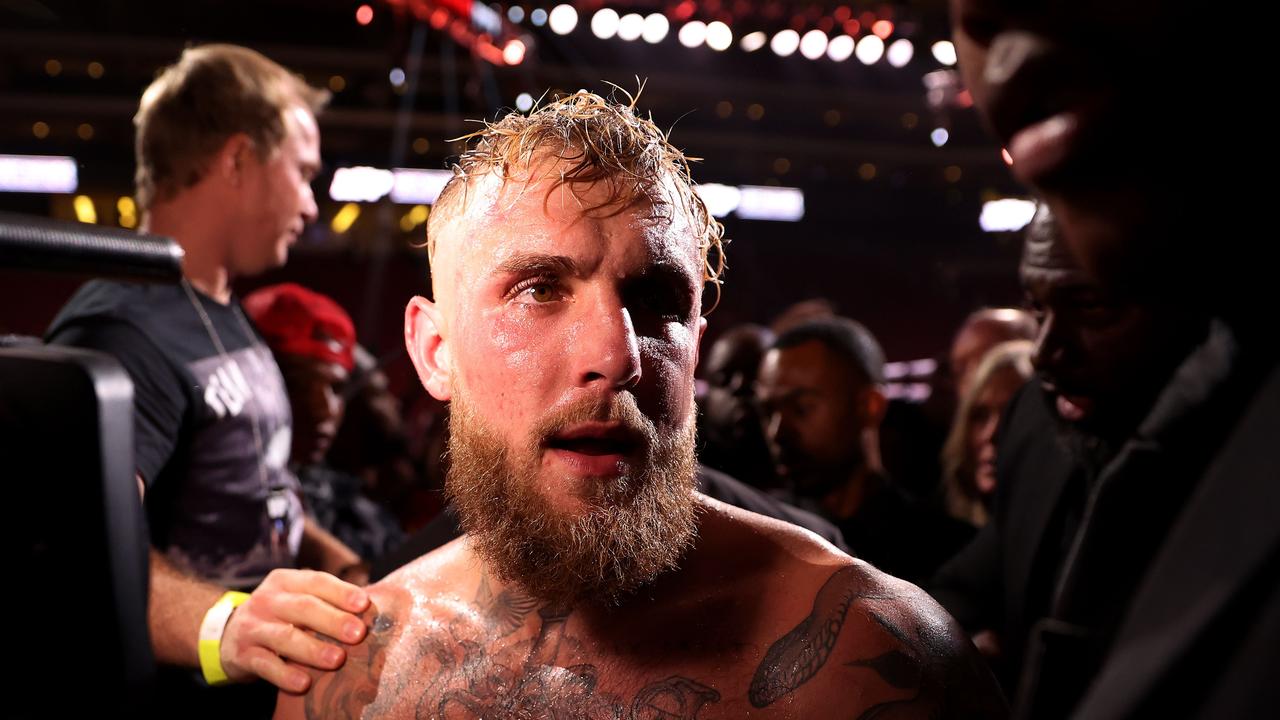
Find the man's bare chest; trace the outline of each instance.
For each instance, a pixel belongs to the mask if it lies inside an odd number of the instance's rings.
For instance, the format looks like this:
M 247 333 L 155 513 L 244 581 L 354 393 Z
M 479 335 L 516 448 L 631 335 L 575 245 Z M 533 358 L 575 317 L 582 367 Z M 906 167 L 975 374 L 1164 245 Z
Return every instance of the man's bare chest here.
M 417 628 L 406 628 L 379 650 L 369 670 L 378 680 L 363 717 L 464 718 L 705 719 L 719 717 L 741 717 L 751 710 L 746 694 L 761 650 L 755 645 L 719 636 L 706 638 L 706 628 L 674 628 L 662 638 L 648 628 L 619 627 L 598 637 L 575 626 L 570 617 L 528 607 L 531 623 L 511 616 L 506 623 L 478 623 L 460 618 Z

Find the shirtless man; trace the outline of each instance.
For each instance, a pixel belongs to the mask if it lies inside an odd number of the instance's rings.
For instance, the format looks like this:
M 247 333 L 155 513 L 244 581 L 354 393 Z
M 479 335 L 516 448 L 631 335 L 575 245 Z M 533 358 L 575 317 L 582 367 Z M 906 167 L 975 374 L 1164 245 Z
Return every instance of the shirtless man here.
M 434 210 L 428 231 L 435 299 L 413 298 L 406 312 L 406 343 L 426 389 L 453 404 L 448 491 L 467 534 L 370 587 L 369 635 L 338 672 L 317 672 L 308 695 L 280 694 L 276 717 L 482 718 L 1003 717 L 1003 703 L 989 673 L 947 615 L 918 589 L 846 556 L 804 530 L 731 507 L 694 493 L 694 371 L 705 320 L 701 317 L 703 284 L 718 281 L 721 229 L 692 190 L 685 159 L 650 120 L 598 96 L 582 92 L 525 116 L 515 114 L 481 131 Z

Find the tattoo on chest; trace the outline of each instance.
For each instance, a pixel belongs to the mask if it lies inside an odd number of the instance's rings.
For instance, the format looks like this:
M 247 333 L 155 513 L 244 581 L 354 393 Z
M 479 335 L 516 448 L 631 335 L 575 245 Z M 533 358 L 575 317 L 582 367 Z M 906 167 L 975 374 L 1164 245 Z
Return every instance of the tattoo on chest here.
M 308 696 L 307 717 L 362 717 L 378 717 L 402 714 L 407 692 L 417 697 L 412 715 L 417 719 L 473 720 L 484 719 L 696 720 L 704 707 L 721 701 L 720 692 L 691 678 L 675 675 L 649 683 L 630 696 L 605 689 L 610 685 L 635 686 L 629 677 L 617 682 L 593 662 L 562 667 L 554 664 L 562 649 L 577 656 L 578 641 L 564 631 L 571 613 L 550 608 L 508 589 L 494 596 L 484 578 L 476 599 L 483 622 L 458 618 L 446 624 L 443 632 L 434 632 L 413 640 L 412 658 L 394 678 L 378 678 L 385 660 L 373 657 L 386 654 L 388 645 L 373 643 L 367 670 Z M 532 638 L 518 642 L 510 639 L 536 611 L 537 630 Z M 412 668 L 431 668 L 426 681 Z

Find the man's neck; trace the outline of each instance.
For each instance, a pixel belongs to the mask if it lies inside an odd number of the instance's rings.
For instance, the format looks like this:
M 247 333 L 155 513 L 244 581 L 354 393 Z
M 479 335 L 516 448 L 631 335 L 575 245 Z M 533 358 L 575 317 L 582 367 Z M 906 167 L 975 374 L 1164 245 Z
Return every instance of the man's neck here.
M 832 490 L 819 501 L 819 505 L 828 517 L 838 520 L 843 520 L 855 516 L 868 500 L 882 488 L 882 472 L 879 467 L 873 468 L 864 463 L 853 471 L 846 482 Z
M 146 213 L 141 231 L 173 238 L 184 250 L 183 275 L 191 285 L 207 296 L 222 304 L 229 304 L 231 296 L 231 275 L 227 266 L 222 238 L 215 220 L 206 216 L 203 204 L 181 197 L 157 204 Z

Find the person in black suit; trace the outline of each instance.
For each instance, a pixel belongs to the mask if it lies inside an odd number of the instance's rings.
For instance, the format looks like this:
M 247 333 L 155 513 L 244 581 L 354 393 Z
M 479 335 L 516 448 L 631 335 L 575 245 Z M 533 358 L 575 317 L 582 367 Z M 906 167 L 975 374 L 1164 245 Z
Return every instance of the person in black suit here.
M 1259 259 L 1256 220 L 1264 216 L 1270 184 L 1237 181 L 1255 174 L 1262 155 L 1235 151 L 1234 140 L 1252 136 L 1243 100 L 1256 97 L 1228 78 L 1258 66 L 1247 53 L 1266 46 L 1256 35 L 1266 23 L 1239 23 L 1232 44 L 1245 52 L 1203 55 L 1194 63 L 1169 63 L 1167 48 L 1201 19 L 1194 3 L 993 3 L 980 0 L 950 0 L 959 65 L 974 104 L 1009 152 L 1013 173 L 1043 196 L 1058 215 L 1067 247 L 1102 284 L 1186 304 L 1215 318 L 1208 339 L 1185 357 L 1134 434 L 1096 482 L 1053 599 L 1052 620 L 1037 629 L 1017 711 L 1023 717 L 1258 717 L 1275 715 L 1280 693 L 1274 670 L 1280 666 L 1280 524 L 1275 520 L 1280 501 L 1280 371 L 1275 340 L 1274 264 Z
M 1032 307 L 1042 323 L 1033 358 L 1038 374 L 1012 401 L 1000 425 L 994 518 L 969 546 L 941 568 L 929 585 L 930 592 L 972 635 L 992 661 L 1007 690 L 1014 693 L 1033 626 L 1052 612 L 1055 588 L 1085 514 L 1090 491 L 1142 419 L 1181 358 L 1206 339 L 1210 322 L 1205 316 L 1182 307 L 1106 291 L 1068 252 L 1049 208 L 1042 203 L 1027 231 L 1020 273 Z M 1148 488 L 1151 505 L 1158 501 L 1156 488 Z

